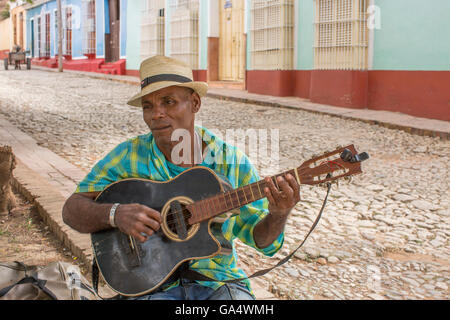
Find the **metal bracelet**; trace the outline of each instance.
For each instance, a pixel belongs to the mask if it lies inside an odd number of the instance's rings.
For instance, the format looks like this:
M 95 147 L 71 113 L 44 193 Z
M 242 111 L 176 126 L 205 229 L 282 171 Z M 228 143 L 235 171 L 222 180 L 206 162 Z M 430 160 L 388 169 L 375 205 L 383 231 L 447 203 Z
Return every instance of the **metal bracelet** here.
M 121 203 L 114 203 L 110 210 L 109 218 L 109 222 L 112 227 L 115 228 L 117 227 L 115 223 L 115 215 L 117 208 L 120 204 Z

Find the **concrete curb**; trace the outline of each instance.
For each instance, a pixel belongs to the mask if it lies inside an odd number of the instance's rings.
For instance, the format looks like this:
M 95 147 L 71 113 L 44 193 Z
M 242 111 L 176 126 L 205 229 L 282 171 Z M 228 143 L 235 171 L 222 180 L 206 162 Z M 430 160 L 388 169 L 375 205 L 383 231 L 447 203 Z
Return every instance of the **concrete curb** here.
M 13 172 L 13 187 L 29 201 L 35 205 L 38 212 L 53 233 L 72 253 L 75 257 L 79 258 L 81 262 L 87 266 L 90 266 L 93 256 L 90 238 L 88 234 L 82 234 L 70 228 L 63 222 L 61 212 L 66 198 L 38 174 L 33 171 L 16 158 L 16 167 Z
M 337 117 L 348 120 L 359 121 L 392 129 L 402 130 L 411 134 L 422 136 L 438 137 L 445 140 L 450 140 L 450 122 L 446 121 L 416 117 L 401 113 L 378 110 L 360 109 L 353 109 L 319 104 L 310 102 L 304 99 L 293 97 L 276 97 L 249 93 L 241 90 L 225 89 L 210 87 L 208 91 L 207 97 L 218 99 L 252 104 L 280 108 L 300 110 L 317 114 L 324 114 Z M 139 85 L 139 79 L 132 76 L 127 76 L 100 74 L 89 72 L 84 72 L 69 70 L 63 71 L 96 79 L 108 80 L 133 85 Z M 43 67 L 33 67 L 39 70 L 53 72 L 57 72 L 57 70 Z

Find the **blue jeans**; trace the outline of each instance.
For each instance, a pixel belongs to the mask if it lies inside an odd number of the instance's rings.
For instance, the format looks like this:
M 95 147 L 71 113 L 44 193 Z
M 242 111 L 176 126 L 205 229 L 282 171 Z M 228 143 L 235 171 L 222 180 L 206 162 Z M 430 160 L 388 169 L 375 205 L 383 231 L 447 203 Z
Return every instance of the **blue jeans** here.
M 244 284 L 236 283 L 226 283 L 216 290 L 209 287 L 203 286 L 191 280 L 181 278 L 179 286 L 170 289 L 166 291 L 159 291 L 142 296 L 133 298 L 135 300 L 255 300 L 254 296 L 250 293 Z

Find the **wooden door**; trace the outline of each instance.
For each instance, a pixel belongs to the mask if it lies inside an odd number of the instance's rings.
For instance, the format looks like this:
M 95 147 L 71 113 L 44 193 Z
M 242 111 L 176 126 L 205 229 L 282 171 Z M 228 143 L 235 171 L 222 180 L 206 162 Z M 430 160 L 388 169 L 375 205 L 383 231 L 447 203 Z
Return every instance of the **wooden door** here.
M 244 0 L 220 0 L 220 21 L 219 44 L 219 80 L 238 81 L 243 81 L 245 73 L 245 58 L 246 46 L 244 34 Z
M 114 62 L 120 59 L 120 0 L 109 0 L 109 14 L 110 34 L 107 36 L 105 33 L 105 42 L 108 48 L 105 51 L 105 58 L 106 62 Z
M 72 7 L 67 7 L 65 11 L 66 11 L 66 22 L 64 32 L 65 47 L 63 49 L 63 54 L 66 56 L 71 56 L 72 54 Z

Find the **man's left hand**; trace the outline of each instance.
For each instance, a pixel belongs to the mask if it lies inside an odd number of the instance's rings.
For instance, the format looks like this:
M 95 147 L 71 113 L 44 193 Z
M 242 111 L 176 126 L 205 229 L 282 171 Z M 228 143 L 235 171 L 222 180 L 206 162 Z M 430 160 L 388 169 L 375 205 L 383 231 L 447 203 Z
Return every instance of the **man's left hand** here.
M 287 218 L 287 217 L 292 209 L 300 200 L 300 189 L 299 185 L 295 179 L 291 174 L 288 174 L 284 177 L 281 176 L 277 177 L 277 181 L 278 189 L 272 178 L 268 177 L 265 178 L 266 186 L 264 189 L 264 192 L 269 202 L 269 212 L 274 216 L 280 218 Z

